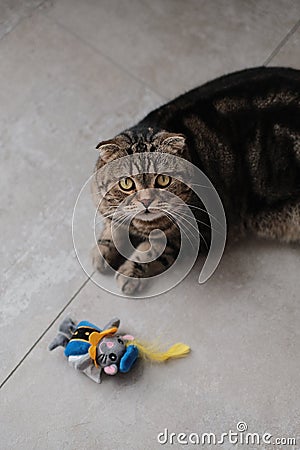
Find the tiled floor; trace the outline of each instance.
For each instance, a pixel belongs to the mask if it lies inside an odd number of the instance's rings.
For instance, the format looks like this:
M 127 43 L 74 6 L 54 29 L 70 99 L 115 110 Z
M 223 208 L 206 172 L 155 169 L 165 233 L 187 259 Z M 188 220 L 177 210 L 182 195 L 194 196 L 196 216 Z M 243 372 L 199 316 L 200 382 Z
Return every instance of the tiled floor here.
M 204 286 L 197 285 L 197 268 L 175 289 L 157 298 L 140 300 L 116 298 L 89 281 L 77 261 L 72 243 L 71 228 L 72 211 L 79 190 L 91 172 L 96 157 L 95 144 L 134 123 L 149 111 L 166 100 L 220 74 L 260 64 L 293 66 L 300 69 L 300 5 L 298 0 L 225 1 L 191 0 L 85 0 L 4 0 L 0 6 L 0 135 L 2 162 L 0 183 L 1 213 L 1 325 L 1 398 L 0 449 L 160 449 L 156 435 L 166 427 L 171 432 L 222 433 L 235 428 L 238 421 L 246 421 L 249 432 L 269 432 L 275 436 L 296 437 L 300 449 L 299 326 L 299 247 L 247 240 L 228 249 L 215 275 Z M 79 319 L 91 319 L 101 324 L 118 314 L 125 328 L 144 337 L 162 336 L 169 342 L 184 340 L 194 349 L 188 359 L 159 366 L 140 363 L 126 376 L 108 378 L 99 386 L 68 368 L 61 351 L 49 354 L 46 347 L 56 332 L 58 322 L 67 312 Z M 82 235 L 81 251 L 88 256 L 90 244 Z M 226 442 L 220 448 L 246 448 Z M 258 448 L 284 448 L 265 444 Z

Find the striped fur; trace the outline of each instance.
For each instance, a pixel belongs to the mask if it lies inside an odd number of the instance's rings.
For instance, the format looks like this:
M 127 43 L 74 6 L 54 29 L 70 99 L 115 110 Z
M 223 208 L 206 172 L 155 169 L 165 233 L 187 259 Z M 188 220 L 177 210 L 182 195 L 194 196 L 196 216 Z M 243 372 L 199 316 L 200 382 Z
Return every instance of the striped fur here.
M 95 169 L 103 167 L 109 161 L 138 152 L 162 152 L 174 154 L 191 161 L 207 175 L 217 190 L 223 202 L 230 230 L 249 231 L 267 238 L 275 238 L 287 242 L 300 241 L 300 71 L 286 68 L 266 68 L 262 67 L 234 73 L 212 81 L 183 95 L 152 112 L 135 126 L 113 138 L 98 145 L 100 155 Z M 112 243 L 108 218 L 99 244 L 94 253 L 95 266 L 101 271 L 106 268 L 106 261 L 118 269 L 117 281 L 124 292 L 129 294 L 142 287 L 143 278 L 160 272 L 172 265 L 180 246 L 178 224 L 183 217 L 169 215 L 167 211 L 177 210 L 171 203 L 168 208 L 164 204 L 165 214 L 150 220 L 146 218 L 134 219 L 131 225 L 130 232 L 137 249 L 148 247 L 147 237 L 152 229 L 159 228 L 166 232 L 168 243 L 165 253 L 156 262 L 150 263 L 123 261 Z M 205 212 L 201 211 L 191 191 L 182 183 L 174 181 L 166 188 L 188 204 L 195 205 L 198 212 L 199 230 L 209 246 L 209 221 Z M 128 213 L 140 203 L 139 194 L 144 189 L 155 187 L 155 173 L 133 177 L 137 190 L 128 203 Z M 128 196 L 117 186 L 113 186 L 99 206 L 99 213 L 107 215 Z M 109 184 L 109 179 L 98 180 L 95 176 L 94 194 L 97 203 L 97 192 Z M 153 202 L 160 209 L 160 188 Z M 121 226 L 119 240 L 122 241 Z M 127 276 L 136 277 L 131 281 Z M 99 248 L 103 258 L 99 257 Z

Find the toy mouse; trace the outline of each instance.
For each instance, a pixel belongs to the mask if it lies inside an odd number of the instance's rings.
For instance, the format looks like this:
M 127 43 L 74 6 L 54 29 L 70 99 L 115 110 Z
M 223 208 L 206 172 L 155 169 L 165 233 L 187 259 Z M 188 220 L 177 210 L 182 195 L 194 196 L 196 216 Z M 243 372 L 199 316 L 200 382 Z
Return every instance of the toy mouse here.
M 71 318 L 67 317 L 60 323 L 58 334 L 49 346 L 49 350 L 52 350 L 59 346 L 65 347 L 64 352 L 68 359 L 69 363 L 73 368 L 82 372 L 95 382 L 101 383 L 101 374 L 103 370 L 107 375 L 114 375 L 118 372 L 125 373 L 129 372 L 139 356 L 141 356 L 152 361 L 161 362 L 173 358 L 179 358 L 189 354 L 190 348 L 184 344 L 179 343 L 174 345 L 164 352 L 160 351 L 154 344 L 146 344 L 137 340 L 131 335 L 117 333 L 120 323 L 119 319 L 115 318 L 110 321 L 101 329 L 87 321 L 82 321 L 76 324 Z

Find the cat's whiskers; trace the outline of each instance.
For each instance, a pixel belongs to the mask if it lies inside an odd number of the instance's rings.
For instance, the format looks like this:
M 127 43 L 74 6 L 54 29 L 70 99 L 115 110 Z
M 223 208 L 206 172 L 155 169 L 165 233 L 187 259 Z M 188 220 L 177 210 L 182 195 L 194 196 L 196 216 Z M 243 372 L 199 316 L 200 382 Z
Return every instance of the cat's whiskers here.
M 163 202 L 158 202 L 157 207 L 157 209 L 161 208 L 165 208 L 165 209 L 169 210 L 171 205 L 169 204 L 171 203 Z
M 95 221 L 95 225 L 99 224 L 105 220 L 106 219 L 108 219 L 112 217 L 115 213 L 110 213 L 112 214 L 101 214 L 100 218 L 98 219 L 100 220 Z
M 123 213 L 121 218 L 119 219 L 118 217 L 116 220 L 112 220 L 117 223 L 117 226 L 114 227 L 114 230 L 115 232 L 119 230 L 126 222 L 127 221 L 128 221 L 130 225 L 130 223 L 134 215 L 125 214 Z
M 196 183 L 193 183 L 189 181 L 189 182 L 185 184 L 190 187 L 191 186 L 196 186 L 205 188 L 209 189 L 213 189 L 211 188 L 213 187 L 209 186 Z
M 137 211 L 139 210 L 138 206 L 134 205 L 125 205 L 123 209 L 127 211 L 133 211 L 131 210 Z
M 192 212 L 193 216 L 194 220 L 195 220 L 202 225 L 206 226 L 207 228 L 211 229 L 217 233 L 222 234 L 219 230 L 215 229 L 211 224 L 208 224 L 204 222 L 199 219 L 196 218 Z M 177 210 L 175 207 L 174 211 L 176 211 L 182 215 L 189 218 L 192 217 L 189 214 L 185 213 L 179 208 Z
M 188 218 L 191 217 L 190 215 L 182 211 L 183 205 L 180 203 L 176 203 L 172 205 L 167 203 L 160 202 L 159 204 L 158 204 L 160 208 L 165 208 L 165 210 L 170 211 L 175 213 L 180 214 Z M 213 229 L 215 232 L 220 233 L 220 231 L 219 231 L 214 228 L 213 228 L 211 224 L 210 225 L 198 219 L 194 216 L 193 212 L 191 212 L 195 221 L 205 226 L 210 229 Z M 186 203 L 185 204 L 186 206 L 190 206 Z
M 199 234 L 204 241 L 207 248 L 207 243 L 203 235 L 199 229 L 199 228 L 194 226 L 186 217 L 184 217 L 180 214 L 173 211 L 173 213 L 177 219 L 177 220 L 180 219 L 184 220 L 187 224 L 186 226 L 189 230 L 189 227 L 192 227 L 195 232 Z M 180 223 L 183 224 L 183 222 Z
M 175 215 L 174 216 L 174 211 L 168 211 L 164 210 L 164 211 L 169 218 L 175 223 L 177 227 L 181 224 L 181 228 L 179 227 L 181 231 L 182 231 L 189 241 L 192 247 L 194 247 L 194 245 L 190 239 L 186 231 L 187 230 L 190 234 L 192 237 L 197 238 L 197 232 L 201 236 L 207 246 L 206 240 L 205 239 L 199 231 L 198 229 L 192 226 L 196 232 L 196 233 L 192 231 L 184 222 L 180 221 L 180 219 L 184 219 L 183 217 L 179 217 Z M 193 225 L 191 223 L 187 221 L 189 225 Z
M 102 216 L 98 219 L 100 220 L 95 221 L 95 225 L 99 224 L 105 220 L 106 219 L 113 219 L 115 223 L 116 222 L 119 222 L 124 216 L 125 218 L 125 214 L 120 211 L 118 211 L 118 208 L 115 208 L 115 211 L 111 213 L 108 214 L 104 213 L 100 215 Z
M 208 249 L 208 245 L 206 240 L 203 235 L 198 228 L 195 227 L 188 219 L 177 212 L 174 211 L 176 210 L 171 210 L 173 211 L 169 213 L 173 215 L 174 215 L 178 222 L 180 219 L 184 220 L 188 225 L 181 221 L 180 224 L 190 231 L 190 232 L 195 238 L 197 235 L 191 231 L 189 227 L 191 227 L 196 231 L 194 232 L 198 233 L 203 240 L 207 249 Z
M 194 237 L 195 237 L 194 233 L 189 229 L 188 228 L 184 223 L 179 223 L 178 225 L 178 219 L 173 217 L 171 213 L 165 213 L 172 219 L 176 225 L 182 232 L 188 240 L 191 246 L 193 247 L 193 244 L 188 234 L 189 232 L 193 238 Z
M 213 219 L 223 228 L 223 226 L 215 216 L 207 211 L 207 210 L 204 209 L 188 203 L 184 203 L 187 204 L 185 205 L 191 208 L 194 208 L 202 212 L 203 212 L 208 215 Z M 181 207 L 181 204 L 180 205 Z

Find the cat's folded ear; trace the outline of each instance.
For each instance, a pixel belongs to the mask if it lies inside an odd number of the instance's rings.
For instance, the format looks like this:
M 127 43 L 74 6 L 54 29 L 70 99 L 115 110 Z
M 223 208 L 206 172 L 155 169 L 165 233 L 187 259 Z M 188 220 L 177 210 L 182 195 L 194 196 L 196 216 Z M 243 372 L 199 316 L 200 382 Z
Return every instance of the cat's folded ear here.
M 96 147 L 97 150 L 99 150 L 100 156 L 102 160 L 106 163 L 113 160 L 127 155 L 126 148 L 125 149 L 124 143 L 122 139 L 115 138 L 110 140 L 100 142 Z
M 157 142 L 158 140 L 158 145 L 161 151 L 164 152 L 170 153 L 176 155 L 181 155 L 184 151 L 186 147 L 186 139 L 184 135 L 183 134 L 173 133 L 172 133 L 164 131 L 159 133 L 156 136 Z

